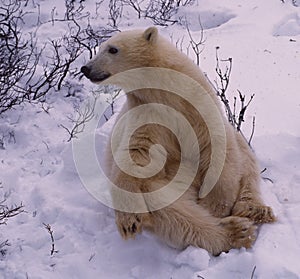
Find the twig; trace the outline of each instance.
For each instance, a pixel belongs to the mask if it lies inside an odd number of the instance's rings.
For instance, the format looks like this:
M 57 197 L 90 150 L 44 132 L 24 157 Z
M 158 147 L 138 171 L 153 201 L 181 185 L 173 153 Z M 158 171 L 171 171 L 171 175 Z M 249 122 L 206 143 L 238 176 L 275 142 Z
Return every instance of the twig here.
M 255 116 L 253 116 L 252 127 L 252 129 L 250 137 L 248 141 L 248 145 L 251 146 L 251 144 L 255 130 L 255 119 L 256 121 Z
M 47 230 L 50 235 L 51 239 L 51 249 L 50 253 L 51 257 L 54 253 L 58 253 L 58 250 L 55 250 L 55 243 L 53 234 L 53 230 L 51 228 L 50 224 L 47 224 L 43 223 L 43 224 Z
M 196 63 L 199 67 L 200 63 L 200 55 L 202 52 L 204 48 L 205 39 L 204 38 L 204 30 L 199 16 L 198 18 L 199 24 L 201 29 L 200 30 L 200 37 L 198 41 L 195 40 L 192 35 L 190 31 L 188 23 L 186 23 L 186 27 L 190 40 L 190 44 L 196 56 Z
M 266 170 L 267 172 L 267 168 L 266 167 L 259 173 L 261 174 L 265 172 Z
M 226 69 L 224 73 L 222 69 L 221 70 L 220 64 L 220 60 L 218 55 L 218 51 L 219 47 L 217 47 L 216 50 L 216 60 L 217 64 L 215 69 L 218 77 L 219 79 L 219 83 L 215 80 L 217 94 L 220 98 L 225 107 L 227 118 L 230 124 L 235 128 L 236 128 L 236 120 L 235 122 L 236 116 L 235 110 L 236 108 L 236 98 L 235 96 L 234 103 L 234 110 L 232 113 L 232 110 L 230 106 L 230 103 L 226 95 L 229 84 L 231 72 L 232 70 L 232 58 L 229 58 L 225 60 L 222 60 L 222 62 L 228 62 L 229 66 L 226 65 Z
M 112 115 L 115 113 L 114 108 L 115 102 L 117 98 L 120 94 L 122 91 L 121 89 L 117 89 L 116 91 L 115 89 L 111 96 L 111 100 L 107 100 L 107 102 L 110 106 L 111 107 L 111 111 Z
M 188 0 L 184 1 L 180 0 L 167 0 L 169 1 L 157 0 L 147 1 L 147 4 L 142 8 L 142 4 L 146 1 L 142 0 L 122 0 L 123 4 L 131 7 L 137 12 L 139 20 L 142 17 L 151 19 L 155 25 L 167 26 L 171 24 L 171 25 L 176 23 L 179 21 L 176 19 L 172 19 L 177 12 L 180 6 L 185 6 L 193 4 L 194 0 Z
M 256 272 L 256 267 L 255 265 L 252 271 L 251 278 L 252 279 L 254 278 L 255 270 Z
M 8 206 L 2 204 L 6 201 L 4 200 L 0 202 L 0 225 L 6 224 L 7 220 L 12 217 L 14 217 L 20 214 L 21 213 L 25 212 L 23 208 L 24 208 L 23 204 L 22 203 L 18 206 L 13 206 L 9 208 Z
M 232 68 L 232 57 L 224 60 L 220 60 L 218 53 L 219 47 L 216 47 L 216 58 L 217 64 L 215 69 L 218 77 L 218 80 L 215 81 L 216 87 L 216 92 L 219 97 L 224 105 L 228 121 L 242 136 L 248 144 L 251 149 L 251 143 L 255 130 L 255 117 L 253 117 L 251 135 L 248 141 L 242 131 L 242 125 L 245 120 L 246 109 L 247 110 L 255 95 L 253 93 L 247 103 L 246 100 L 246 96 L 242 94 L 240 90 L 238 90 L 238 98 L 234 96 L 233 106 L 233 110 L 232 110 L 230 102 L 228 99 L 227 94 Z M 220 67 L 220 62 L 227 62 L 225 71 Z M 239 108 L 239 112 L 237 112 L 237 99 L 240 103 Z
M 10 246 L 11 246 L 11 245 L 8 240 L 3 241 L 5 242 L 0 243 L 0 253 L 3 257 L 4 256 L 6 255 L 7 249 L 5 249 L 5 247 Z
M 111 25 L 113 28 L 118 29 L 118 23 L 119 20 L 122 16 L 123 9 L 123 5 L 122 1 L 118 0 L 110 0 L 109 3 L 109 16 L 110 14 L 109 20 L 111 20 Z
M 237 131 L 239 131 L 241 130 L 241 126 L 244 121 L 245 114 L 246 110 L 253 99 L 255 95 L 253 93 L 250 97 L 250 99 L 246 105 L 245 102 L 245 95 L 241 95 L 243 94 L 238 90 L 240 101 L 241 105 L 239 115 L 238 113 L 238 118 L 234 118 L 234 123 L 235 121 Z
M 272 183 L 274 183 L 274 182 L 271 178 L 267 177 L 262 177 L 263 180 L 266 180 Z M 264 168 L 260 173 L 261 174 L 263 174 L 267 169 L 268 168 Z
M 136 0 L 123 0 L 124 5 L 127 5 L 133 8 L 138 14 L 138 18 L 140 19 L 142 15 L 142 13 L 145 13 L 144 9 L 143 11 L 140 5 L 144 0 L 140 1 Z
M 22 204 L 18 206 L 13 206 L 9 208 L 8 206 L 3 204 L 6 200 L 5 198 L 4 200 L 0 202 L 0 225 L 6 225 L 7 220 L 12 217 L 16 216 L 21 213 L 25 212 L 23 209 L 24 206 Z M 7 239 L 4 242 L 0 243 L 0 254 L 3 256 L 5 256 L 7 250 L 3 247 L 10 246 L 10 244 Z M 0 188 L 2 188 L 1 186 L 2 182 L 0 182 Z
M 266 177 L 262 177 L 262 179 L 270 182 L 273 184 L 274 184 L 274 181 L 270 178 Z
M 76 110 L 77 116 L 76 120 L 71 117 L 68 117 L 71 122 L 73 123 L 73 127 L 70 129 L 62 124 L 60 124 L 60 127 L 64 128 L 68 133 L 69 135 L 68 142 L 72 140 L 73 138 L 77 138 L 77 135 L 83 132 L 85 127 L 86 123 L 93 119 L 94 115 L 97 98 L 95 94 L 94 93 L 94 97 L 92 101 L 88 101 L 88 102 L 82 110 L 78 109 Z
M 95 256 L 97 254 L 93 253 L 90 257 L 88 261 L 90 262 Z

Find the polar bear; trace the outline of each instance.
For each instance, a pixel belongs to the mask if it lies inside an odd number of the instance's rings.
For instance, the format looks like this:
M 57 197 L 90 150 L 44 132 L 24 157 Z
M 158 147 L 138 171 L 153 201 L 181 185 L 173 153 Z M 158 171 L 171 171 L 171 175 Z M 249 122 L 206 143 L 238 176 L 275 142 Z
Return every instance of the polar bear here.
M 195 132 L 197 140 L 196 144 L 200 151 L 201 157 L 195 178 L 181 196 L 173 202 L 161 208 L 152 210 L 148 200 L 142 201 L 148 209 L 144 212 L 125 212 L 115 209 L 115 217 L 118 230 L 124 239 L 133 238 L 144 230 L 150 231 L 170 245 L 177 248 L 182 249 L 190 245 L 203 248 L 215 256 L 232 248 L 251 247 L 255 240 L 257 224 L 275 222 L 275 217 L 271 208 L 265 205 L 260 196 L 259 188 L 260 174 L 255 157 L 245 141 L 222 116 L 222 121 L 226 131 L 225 162 L 220 176 L 212 189 L 206 192 L 204 196 L 199 197 L 199 192 L 205 175 L 208 170 L 212 149 L 210 135 L 206 124 L 203 118 L 194 107 L 185 100 L 168 92 L 157 89 L 146 88 L 132 91 L 126 95 L 126 101 L 120 114 L 119 119 L 127 112 L 142 105 L 157 103 L 173 108 L 183 114 Z M 169 69 L 183 74 L 197 82 L 212 99 L 221 113 L 221 108 L 214 90 L 200 69 L 184 54 L 179 51 L 169 41 L 158 34 L 157 28 L 151 27 L 145 30 L 133 30 L 120 32 L 112 37 L 102 44 L 97 55 L 80 70 L 91 82 L 100 83 L 118 74 L 126 71 L 145 67 Z M 181 150 L 178 140 L 170 130 L 158 124 L 151 124 L 140 127 L 130 136 L 127 132 L 136 120 L 130 117 L 124 123 L 121 134 L 124 139 L 117 149 L 117 156 L 122 157 L 124 152 L 128 152 L 134 164 L 145 168 L 151 161 L 151 146 L 158 143 L 164 148 L 166 159 L 161 170 L 156 174 L 146 178 L 129 175 L 121 169 L 115 162 L 109 145 L 107 149 L 106 168 L 107 174 L 114 184 L 126 191 L 143 194 L 159 189 L 173 179 L 175 175 L 181 160 Z M 154 115 L 159 118 L 168 117 L 159 110 L 150 113 L 146 110 L 136 116 L 151 121 Z M 195 143 L 189 142 L 190 137 L 183 126 L 178 128 L 183 140 L 192 147 Z M 180 182 L 188 180 L 189 173 L 189 167 L 185 167 L 186 173 Z M 192 151 L 186 160 L 192 166 Z M 172 115 L 175 125 L 178 121 L 176 114 Z M 123 142 L 129 142 L 129 146 L 123 146 Z

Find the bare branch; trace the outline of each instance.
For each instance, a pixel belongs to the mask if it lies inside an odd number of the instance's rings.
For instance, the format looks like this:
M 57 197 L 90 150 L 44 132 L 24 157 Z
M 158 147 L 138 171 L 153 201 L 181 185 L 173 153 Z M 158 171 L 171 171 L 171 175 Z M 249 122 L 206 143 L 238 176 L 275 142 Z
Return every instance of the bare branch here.
M 111 22 L 111 26 L 116 29 L 118 29 L 118 25 L 120 20 L 122 16 L 123 8 L 123 4 L 121 0 L 110 0 L 109 3 L 109 15 L 110 15 L 109 19 Z
M 256 266 L 254 266 L 254 267 L 251 274 L 251 279 L 255 278 L 254 277 L 254 276 L 256 270 Z
M 58 250 L 55 250 L 55 243 L 53 233 L 53 231 L 50 225 L 51 224 L 47 224 L 43 223 L 43 224 L 50 235 L 51 241 L 51 249 L 50 253 L 51 257 L 54 253 L 58 253 Z
M 242 136 L 246 141 L 251 148 L 251 142 L 254 134 L 255 128 L 255 117 L 253 117 L 251 134 L 249 140 L 247 140 L 242 131 L 242 125 L 245 120 L 245 115 L 247 110 L 255 95 L 253 94 L 251 95 L 249 100 L 246 103 L 246 96 L 241 93 L 238 89 L 238 98 L 234 95 L 233 104 L 233 109 L 231 108 L 231 104 L 227 96 L 227 92 L 229 84 L 232 68 L 232 57 L 224 60 L 220 60 L 218 54 L 219 46 L 216 49 L 216 62 L 217 60 L 216 71 L 218 79 L 215 81 L 216 87 L 216 92 L 224 106 L 228 121 Z M 226 63 L 225 71 L 221 67 L 221 63 Z M 239 110 L 237 113 L 237 100 L 239 100 Z
M 112 115 L 115 113 L 114 108 L 115 102 L 117 98 L 120 94 L 123 91 L 120 89 L 116 89 L 118 90 L 114 90 L 109 100 L 107 100 L 107 102 L 110 106 Z
M 185 6 L 193 4 L 195 0 L 184 0 L 186 1 L 178 0 L 167 0 L 169 1 L 156 0 L 148 1 L 142 9 L 142 5 L 144 2 L 144 0 L 138 1 L 140 0 L 122 0 L 123 4 L 131 7 L 138 13 L 138 18 L 142 18 L 142 17 L 151 19 L 155 25 L 159 25 L 164 26 L 172 25 L 178 22 L 178 20 L 174 18 L 180 6 Z
M 6 255 L 7 251 L 6 247 L 11 246 L 11 245 L 8 240 L 6 240 L 1 243 L 0 244 L 0 253 L 3 258 L 5 255 Z
M 8 206 L 3 204 L 5 201 L 4 199 L 1 203 L 0 201 L 0 225 L 6 224 L 6 223 L 8 219 L 16 216 L 24 212 L 24 207 L 22 203 L 21 204 L 17 206 L 17 205 L 9 207 Z
M 77 138 L 77 135 L 83 132 L 85 127 L 86 123 L 90 121 L 94 116 L 97 99 L 96 95 L 94 94 L 92 100 L 88 100 L 85 106 L 80 109 L 76 109 L 76 113 L 77 115 L 75 119 L 71 117 L 68 117 L 71 122 L 74 125 L 71 129 L 61 124 L 60 127 L 64 128 L 68 133 L 69 135 L 68 142 L 72 140 L 73 138 Z
M 255 129 L 255 117 L 253 117 L 252 126 L 251 134 L 249 139 L 248 142 L 249 146 L 251 146 L 251 143 L 254 135 Z
M 200 63 L 200 55 L 202 52 L 204 48 L 205 39 L 204 36 L 204 32 L 203 27 L 199 16 L 198 18 L 199 24 L 201 28 L 200 29 L 200 36 L 198 40 L 196 41 L 192 35 L 190 31 L 188 23 L 186 23 L 186 29 L 188 33 L 190 40 L 190 45 L 192 48 L 196 56 L 196 63 L 199 67 Z

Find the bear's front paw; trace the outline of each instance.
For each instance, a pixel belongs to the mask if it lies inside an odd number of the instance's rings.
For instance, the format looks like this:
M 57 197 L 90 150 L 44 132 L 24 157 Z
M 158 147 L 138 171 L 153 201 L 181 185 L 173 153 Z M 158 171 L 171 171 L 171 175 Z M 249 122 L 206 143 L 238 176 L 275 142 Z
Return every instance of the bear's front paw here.
M 134 238 L 137 233 L 141 233 L 142 231 L 142 219 L 140 215 L 139 214 L 120 212 L 116 212 L 116 223 L 119 231 L 121 235 L 124 239 L 133 238 Z
M 240 201 L 235 205 L 231 214 L 235 216 L 246 217 L 250 219 L 256 224 L 267 223 L 271 223 L 276 221 L 276 217 L 274 215 L 272 208 L 260 204 L 256 204 L 252 202 L 248 202 Z
M 220 224 L 226 231 L 231 248 L 242 248 L 240 247 L 250 248 L 254 242 L 256 238 L 256 226 L 254 226 L 252 221 L 251 221 L 247 218 L 238 217 L 234 216 L 230 216 L 230 217 L 223 218 L 220 223 Z

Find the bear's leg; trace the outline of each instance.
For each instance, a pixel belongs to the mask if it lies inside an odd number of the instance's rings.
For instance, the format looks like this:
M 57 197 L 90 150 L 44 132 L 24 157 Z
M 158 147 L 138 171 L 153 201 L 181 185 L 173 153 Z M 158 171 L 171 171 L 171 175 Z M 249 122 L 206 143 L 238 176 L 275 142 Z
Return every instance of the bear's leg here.
M 176 248 L 182 249 L 190 245 L 206 249 L 206 250 L 214 255 L 218 255 L 223 251 L 227 251 L 232 248 L 239 248 L 243 247 L 250 248 L 256 238 L 256 228 L 251 221 L 247 218 L 232 216 L 224 218 L 218 218 L 213 216 L 204 208 L 193 201 L 187 200 L 178 200 L 173 204 L 165 208 L 151 214 L 152 220 L 152 226 L 148 228 L 152 232 L 160 237 L 170 245 Z
M 252 220 L 255 224 L 264 223 L 268 223 L 275 222 L 276 218 L 273 213 L 272 209 L 268 206 L 264 205 L 260 197 L 260 194 L 257 188 L 259 184 L 259 178 L 255 174 L 246 176 L 241 179 L 241 189 L 237 200 L 232 210 L 232 215 L 242 217 L 246 217 Z

